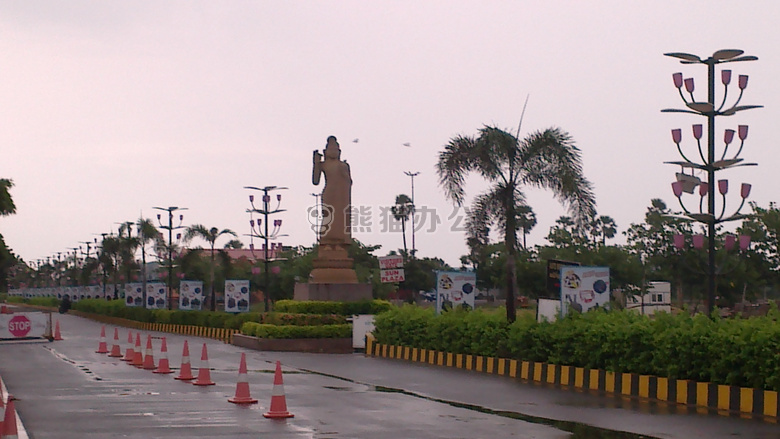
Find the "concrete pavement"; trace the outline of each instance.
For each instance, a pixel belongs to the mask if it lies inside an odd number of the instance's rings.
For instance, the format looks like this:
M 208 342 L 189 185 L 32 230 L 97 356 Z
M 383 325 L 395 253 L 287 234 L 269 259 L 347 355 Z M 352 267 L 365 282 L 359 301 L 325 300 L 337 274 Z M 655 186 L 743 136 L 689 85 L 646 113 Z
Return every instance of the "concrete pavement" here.
M 218 385 L 202 388 L 174 380 L 171 375 L 157 375 L 96 352 L 101 324 L 73 316 L 59 316 L 64 342 L 0 345 L 0 373 L 10 391 L 20 398 L 16 407 L 32 438 L 234 438 L 253 437 L 276 438 L 512 438 L 601 438 L 624 439 L 646 437 L 673 438 L 780 438 L 780 427 L 758 420 L 675 412 L 674 408 L 529 384 L 511 378 L 363 356 L 359 354 L 333 355 L 250 351 L 210 340 L 152 332 L 152 336 L 167 336 L 170 367 L 179 368 L 183 341 L 189 340 L 193 372 L 197 373 L 202 343 L 207 343 L 212 378 Z M 279 422 L 261 417 L 268 410 L 273 386 L 273 366 L 278 359 L 283 363 L 285 392 L 289 411 L 296 417 Z M 226 402 L 235 393 L 240 352 L 247 352 L 248 376 L 252 396 L 261 402 L 245 408 Z M 127 339 L 127 329 L 120 327 L 120 342 Z M 155 359 L 159 359 L 160 341 L 155 339 Z M 107 333 L 113 335 L 113 327 L 106 327 Z

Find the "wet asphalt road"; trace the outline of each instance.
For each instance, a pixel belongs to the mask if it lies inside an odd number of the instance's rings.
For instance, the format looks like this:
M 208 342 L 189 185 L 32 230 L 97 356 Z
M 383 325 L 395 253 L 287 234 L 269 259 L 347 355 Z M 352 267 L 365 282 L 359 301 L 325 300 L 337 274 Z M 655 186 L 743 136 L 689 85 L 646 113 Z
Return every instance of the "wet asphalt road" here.
M 678 438 L 780 438 L 780 426 L 763 421 L 683 412 L 667 407 L 525 383 L 509 378 L 385 359 L 369 358 L 360 354 L 338 355 L 265 352 L 250 351 L 211 340 L 157 333 L 152 336 L 167 336 L 170 365 L 178 372 L 184 339 L 189 341 L 193 370 L 196 375 L 202 344 L 207 342 L 213 386 L 199 387 L 172 379 L 173 375 L 158 375 L 96 352 L 101 324 L 77 317 L 58 315 L 65 340 L 51 343 L 0 344 L 0 373 L 11 393 L 18 397 L 17 408 L 31 438 L 321 438 L 516 438 L 631 439 L 639 437 Z M 273 386 L 273 368 L 277 359 L 283 363 L 285 392 L 288 409 L 296 417 L 282 421 L 265 419 L 262 414 L 268 410 Z M 226 401 L 235 393 L 240 352 L 247 352 L 251 394 L 260 404 L 239 407 Z M 113 341 L 113 327 L 106 326 L 109 349 Z M 159 360 L 160 340 L 154 340 L 154 356 Z M 128 329 L 120 328 L 120 342 L 126 342 Z M 141 335 L 145 347 L 146 331 Z

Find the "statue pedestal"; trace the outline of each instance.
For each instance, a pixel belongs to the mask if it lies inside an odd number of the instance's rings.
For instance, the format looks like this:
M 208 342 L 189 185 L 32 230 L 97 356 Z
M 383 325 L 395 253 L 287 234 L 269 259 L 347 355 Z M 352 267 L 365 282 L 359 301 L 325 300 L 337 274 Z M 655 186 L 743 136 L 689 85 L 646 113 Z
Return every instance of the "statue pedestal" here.
M 368 300 L 373 299 L 372 288 L 371 284 L 359 283 L 296 283 L 294 289 L 294 300 L 307 301 L 339 301 L 344 302 Z

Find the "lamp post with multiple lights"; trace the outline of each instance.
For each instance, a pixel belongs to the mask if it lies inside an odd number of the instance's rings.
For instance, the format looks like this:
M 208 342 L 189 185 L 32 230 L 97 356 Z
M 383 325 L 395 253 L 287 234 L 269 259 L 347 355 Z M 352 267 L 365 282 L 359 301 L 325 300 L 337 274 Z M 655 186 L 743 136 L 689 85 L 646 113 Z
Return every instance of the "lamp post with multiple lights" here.
M 415 213 L 416 207 L 414 193 L 414 178 L 421 173 L 419 172 L 404 171 L 404 173 L 411 178 L 411 200 L 413 208 L 411 213 L 412 219 L 412 247 L 411 254 L 414 258 L 416 252 L 415 231 Z
M 737 83 L 739 93 L 734 103 L 726 106 L 732 74 L 731 70 L 720 70 L 720 79 L 724 87 L 720 104 L 716 100 L 715 92 L 716 84 L 716 65 L 732 62 L 758 60 L 756 56 L 743 56 L 743 50 L 719 50 L 706 59 L 688 53 L 668 53 L 664 55 L 680 59 L 682 64 L 702 64 L 708 66 L 707 101 L 697 101 L 694 96 L 694 78 L 683 78 L 683 73 L 673 73 L 673 81 L 686 108 L 682 109 L 663 109 L 664 113 L 684 113 L 704 116 L 707 121 L 707 135 L 706 144 L 702 145 L 703 127 L 700 123 L 692 126 L 693 135 L 698 147 L 698 157 L 689 158 L 681 146 L 683 132 L 679 129 L 672 129 L 672 138 L 683 161 L 665 162 L 683 167 L 681 172 L 677 174 L 677 179 L 672 185 L 673 192 L 684 211 L 684 218 L 704 223 L 707 227 L 708 261 L 707 305 L 708 313 L 712 312 L 714 305 L 716 283 L 715 239 L 716 225 L 726 222 L 743 219 L 747 216 L 739 213 L 750 192 L 751 184 L 742 183 L 740 193 L 742 200 L 738 208 L 726 217 L 726 195 L 728 191 L 728 180 L 719 180 L 716 185 L 715 172 L 739 166 L 755 166 L 755 163 L 744 163 L 740 157 L 748 131 L 748 125 L 739 125 L 737 131 L 727 128 L 724 133 L 723 146 L 716 151 L 715 128 L 716 116 L 731 116 L 741 111 L 762 107 L 758 105 L 739 105 L 748 82 L 748 75 L 739 75 Z M 697 186 L 700 197 L 698 211 L 689 210 L 683 202 L 682 193 L 692 194 Z M 740 143 L 736 152 L 729 155 L 729 149 L 737 133 Z M 707 181 L 703 181 L 694 175 L 695 169 L 706 174 Z M 716 188 L 721 196 L 719 213 L 716 207 Z M 685 244 L 679 238 L 675 238 L 675 244 Z M 697 243 L 704 237 L 695 239 Z
M 256 213 L 262 215 L 264 218 L 258 218 L 256 222 L 253 218 L 250 218 L 250 223 L 251 231 L 249 236 L 253 238 L 256 237 L 263 239 L 264 261 L 265 275 L 264 281 L 265 285 L 264 290 L 264 305 L 266 311 L 270 311 L 269 290 L 270 285 L 269 268 L 270 259 L 269 254 L 270 247 L 269 240 L 279 238 L 287 235 L 280 234 L 280 230 L 282 223 L 282 219 L 274 220 L 273 229 L 269 229 L 269 216 L 275 214 L 286 211 L 280 208 L 281 198 L 281 194 L 276 195 L 277 204 L 273 210 L 270 207 L 271 198 L 269 192 L 288 189 L 286 187 L 266 186 L 262 188 L 254 187 L 244 187 L 247 189 L 260 191 L 263 193 L 262 204 L 262 208 L 259 208 L 254 205 L 254 195 L 249 196 L 251 208 L 246 211 L 251 214 Z M 254 250 L 253 244 L 251 244 L 250 249 Z
M 179 214 L 179 221 L 178 225 L 174 226 L 173 219 L 173 212 L 178 210 L 180 211 L 188 209 L 172 206 L 167 208 L 154 207 L 154 209 L 168 212 L 168 225 L 163 225 L 161 221 L 161 214 L 157 214 L 157 218 L 160 228 L 168 230 L 168 259 L 167 263 L 168 273 L 168 291 L 167 296 L 168 310 L 172 309 L 173 270 L 173 230 L 185 228 L 181 225 L 183 221 L 183 215 Z

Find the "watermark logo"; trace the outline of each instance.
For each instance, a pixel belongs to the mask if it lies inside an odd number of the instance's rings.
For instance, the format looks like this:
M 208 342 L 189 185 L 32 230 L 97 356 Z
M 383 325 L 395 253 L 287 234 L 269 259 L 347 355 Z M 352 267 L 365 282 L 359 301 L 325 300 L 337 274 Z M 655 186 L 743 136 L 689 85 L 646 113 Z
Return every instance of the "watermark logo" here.
M 323 204 L 319 205 L 311 206 L 307 209 L 307 218 L 310 223 L 312 231 L 316 233 L 326 234 L 329 230 L 334 219 L 334 207 L 328 204 Z

